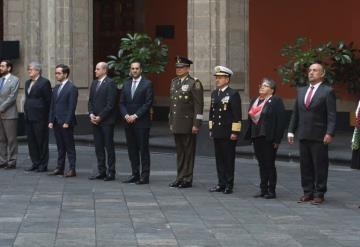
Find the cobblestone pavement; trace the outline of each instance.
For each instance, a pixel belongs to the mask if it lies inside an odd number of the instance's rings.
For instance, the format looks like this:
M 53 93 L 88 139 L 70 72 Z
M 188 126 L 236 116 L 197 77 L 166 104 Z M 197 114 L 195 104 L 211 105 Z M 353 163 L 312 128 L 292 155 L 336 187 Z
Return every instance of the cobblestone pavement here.
M 298 163 L 278 162 L 278 200 L 255 199 L 251 196 L 258 191 L 258 169 L 255 161 L 248 159 L 236 159 L 236 181 L 234 194 L 228 195 L 207 192 L 208 188 L 216 183 L 215 162 L 212 157 L 196 157 L 194 187 L 189 189 L 172 189 L 167 186 L 175 177 L 176 156 L 172 153 L 152 153 L 152 169 L 150 185 L 123 184 L 119 181 L 129 175 L 130 170 L 126 150 L 117 149 L 117 180 L 112 182 L 92 181 L 87 179 L 96 165 L 94 147 L 77 147 L 78 161 L 78 178 L 51 177 L 44 174 L 23 172 L 29 164 L 26 145 L 20 145 L 19 151 L 18 169 L 9 171 L 0 169 L 0 246 L 122 246 L 126 247 L 141 246 L 172 246 L 203 247 L 227 246 L 231 247 L 274 246 L 298 247 L 303 246 L 329 247 L 342 246 L 360 246 L 360 189 L 360 172 L 345 167 L 331 166 L 330 170 L 328 191 L 325 204 L 318 206 L 307 204 L 298 204 L 296 201 L 301 194 Z M 56 150 L 52 144 L 50 169 L 55 168 Z

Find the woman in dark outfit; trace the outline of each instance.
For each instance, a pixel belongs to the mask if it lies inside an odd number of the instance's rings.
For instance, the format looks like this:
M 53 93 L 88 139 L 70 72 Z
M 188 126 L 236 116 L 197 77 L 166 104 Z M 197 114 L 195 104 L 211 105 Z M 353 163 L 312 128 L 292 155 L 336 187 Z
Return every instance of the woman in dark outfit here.
M 275 187 L 276 189 L 277 174 L 275 164 L 276 154 L 285 129 L 284 106 L 282 99 L 274 95 L 276 88 L 275 82 L 265 77 L 259 87 L 259 97 L 251 101 L 248 115 L 249 123 L 248 128 L 245 134 L 245 139 L 251 139 L 254 149 L 255 155 L 258 161 L 260 173 L 260 192 L 253 197 L 262 197 L 268 199 L 276 198 Z

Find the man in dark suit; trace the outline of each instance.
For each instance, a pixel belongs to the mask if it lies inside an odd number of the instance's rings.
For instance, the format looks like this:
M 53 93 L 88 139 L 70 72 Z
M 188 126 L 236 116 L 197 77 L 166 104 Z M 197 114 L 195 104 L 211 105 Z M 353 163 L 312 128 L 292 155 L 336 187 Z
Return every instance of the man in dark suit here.
M 53 91 L 50 109 L 48 128 L 53 128 L 58 150 L 58 160 L 56 169 L 48 175 L 64 175 L 66 154 L 67 154 L 69 163 L 69 169 L 65 176 L 66 177 L 72 177 L 76 176 L 75 163 L 76 165 L 76 154 L 74 140 L 74 126 L 76 122 L 75 112 L 77 104 L 78 94 L 78 88 L 68 79 L 70 72 L 70 68 L 66 65 L 60 64 L 56 66 L 55 77 L 60 84 L 56 85 Z
M 41 65 L 36 62 L 31 62 L 28 67 L 28 72 L 30 79 L 25 82 L 25 94 L 24 113 L 27 136 L 28 145 L 30 157 L 33 165 L 25 170 L 27 171 L 46 172 L 49 158 L 49 149 L 48 145 L 49 137 L 48 123 L 49 115 L 49 109 L 52 95 L 51 84 L 48 79 L 41 76 Z
M 11 169 L 15 169 L 16 165 L 18 148 L 17 141 L 17 124 L 18 114 L 16 102 L 19 86 L 19 79 L 15 76 L 11 74 L 13 66 L 11 62 L 7 60 L 2 60 L 0 64 L 0 71 L 1 75 L 0 84 L 0 168 Z
M 208 190 L 211 192 L 222 192 L 225 194 L 231 194 L 233 191 L 235 159 L 235 150 L 238 137 L 241 127 L 241 101 L 239 93 L 235 90 L 229 87 L 230 79 L 233 72 L 229 69 L 223 66 L 216 66 L 215 69 L 216 85 L 217 89 L 212 92 L 211 99 L 211 104 L 209 114 L 209 126 L 210 136 L 214 141 L 216 164 L 218 179 L 218 184 Z
M 178 56 L 176 58 L 176 77 L 171 81 L 170 94 L 170 106 L 169 119 L 170 131 L 174 134 L 177 156 L 177 176 L 175 181 L 169 184 L 170 187 L 185 188 L 192 187 L 193 173 L 196 145 L 196 137 L 199 131 L 201 123 L 203 119 L 203 88 L 201 83 L 198 79 L 194 78 L 189 75 L 190 70 L 190 66 L 193 62 L 187 58 Z
M 124 183 L 149 184 L 150 166 L 149 139 L 149 133 L 151 124 L 150 111 L 153 101 L 153 93 L 152 82 L 148 80 L 141 75 L 142 71 L 141 62 L 132 62 L 130 68 L 130 73 L 132 78 L 124 83 L 122 89 L 120 100 L 120 111 L 122 116 L 126 122 L 125 125 L 125 131 L 129 157 L 131 164 L 132 174 Z M 140 159 L 141 161 L 141 173 L 140 170 Z
M 327 190 L 328 166 L 329 168 L 328 153 L 328 145 L 332 140 L 334 135 L 336 122 L 336 99 L 333 89 L 324 83 L 325 70 L 322 64 L 318 63 L 314 63 L 309 67 L 308 76 L 310 83 L 309 87 L 304 87 L 299 89 L 289 127 L 288 140 L 291 145 L 294 141 L 294 134 L 297 129 L 300 143 L 300 158 L 301 180 L 304 195 L 299 199 L 299 203 L 311 201 L 312 204 L 321 204 L 324 200 L 324 195 Z
M 111 181 L 115 179 L 115 152 L 113 139 L 114 133 L 114 127 L 117 117 L 115 103 L 116 105 L 117 88 L 113 80 L 107 76 L 108 66 L 106 62 L 99 62 L 96 66 L 95 71 L 95 75 L 97 79 L 93 81 L 90 90 L 88 105 L 89 116 L 91 124 L 93 128 L 94 140 L 98 166 L 98 173 L 89 177 L 90 180 L 97 179 L 102 179 L 105 181 Z M 107 157 L 107 170 L 106 167 L 106 155 Z

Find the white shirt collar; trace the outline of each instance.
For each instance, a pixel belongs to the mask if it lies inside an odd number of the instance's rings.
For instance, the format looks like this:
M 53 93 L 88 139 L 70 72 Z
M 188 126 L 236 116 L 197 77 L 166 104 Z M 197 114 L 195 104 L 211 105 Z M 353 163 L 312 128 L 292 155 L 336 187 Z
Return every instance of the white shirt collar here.
M 9 73 L 6 75 L 2 77 L 5 78 L 4 82 L 8 80 L 11 75 L 11 73 Z
M 312 85 L 313 86 L 315 91 L 322 83 L 322 82 L 323 81 L 319 82 L 314 85 L 310 84 L 309 87 L 310 89 Z
M 101 78 L 99 79 L 98 80 L 101 84 L 106 77 L 106 75 Z
M 133 78 L 133 82 L 139 83 L 141 81 L 142 77 L 143 76 L 139 76 L 139 77 L 135 79 L 136 78 Z
M 63 81 L 61 83 L 62 88 L 68 81 L 68 79 L 67 79 Z
M 219 89 L 220 90 L 223 92 L 230 86 L 227 85 L 225 86 L 224 87 Z

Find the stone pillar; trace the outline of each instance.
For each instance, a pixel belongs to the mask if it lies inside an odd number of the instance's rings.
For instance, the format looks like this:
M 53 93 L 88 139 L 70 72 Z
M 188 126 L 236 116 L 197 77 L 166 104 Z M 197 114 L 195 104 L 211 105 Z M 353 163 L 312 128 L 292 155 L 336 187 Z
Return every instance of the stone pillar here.
M 91 81 L 93 73 L 92 52 L 92 0 L 4 0 L 4 40 L 20 40 L 20 59 L 14 62 L 14 72 L 21 80 L 21 89 L 18 99 L 19 110 L 23 111 L 24 92 L 23 94 L 24 82 L 28 79 L 27 70 L 27 64 L 32 61 L 37 61 L 41 63 L 43 67 L 42 74 L 51 80 L 53 87 L 55 84 L 55 78 L 54 73 L 56 65 L 62 63 L 70 65 L 71 71 L 70 78 L 79 88 L 79 100 L 77 109 L 77 113 L 85 113 L 87 109 L 88 88 Z
M 198 77 L 203 83 L 205 91 L 205 114 L 206 118 L 209 108 L 211 91 L 215 89 L 213 73 L 213 68 L 217 65 L 223 65 L 232 69 L 234 74 L 231 80 L 231 87 L 239 90 L 243 101 L 243 116 L 245 116 L 245 109 L 247 109 L 248 95 L 249 90 L 248 81 L 248 0 L 226 0 L 222 1 L 212 0 L 188 0 L 188 55 L 194 62 L 193 72 L 195 77 Z

